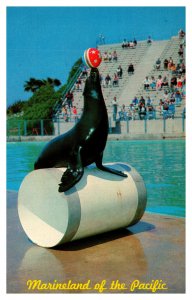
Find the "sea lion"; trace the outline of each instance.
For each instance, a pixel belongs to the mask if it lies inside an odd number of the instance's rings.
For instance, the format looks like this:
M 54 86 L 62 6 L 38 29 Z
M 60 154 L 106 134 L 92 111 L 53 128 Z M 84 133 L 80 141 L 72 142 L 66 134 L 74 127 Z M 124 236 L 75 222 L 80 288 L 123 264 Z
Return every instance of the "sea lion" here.
M 66 171 L 63 173 L 58 191 L 61 192 L 65 192 L 76 184 L 81 178 L 84 172 L 84 167 L 95 162 L 97 167 L 102 170 L 124 177 L 128 176 L 120 171 L 112 169 L 102 165 L 103 152 L 105 148 L 109 129 L 107 112 L 101 88 L 99 72 L 97 68 L 91 68 L 90 75 L 86 80 L 83 94 L 84 98 L 84 107 L 82 116 L 78 123 L 70 130 L 66 133 L 59 136 L 50 141 L 44 148 L 34 165 L 34 169 L 58 167 L 67 167 Z

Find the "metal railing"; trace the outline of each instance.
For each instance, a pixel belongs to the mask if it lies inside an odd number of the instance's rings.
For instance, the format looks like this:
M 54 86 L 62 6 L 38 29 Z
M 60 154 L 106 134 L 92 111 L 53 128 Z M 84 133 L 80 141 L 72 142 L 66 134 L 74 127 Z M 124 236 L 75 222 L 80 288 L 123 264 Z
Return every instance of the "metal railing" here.
M 40 120 L 7 120 L 7 137 L 12 136 L 19 136 L 17 137 L 24 136 L 35 136 L 33 135 L 40 136 L 51 135 L 55 135 L 55 132 L 54 121 L 50 119 L 42 119 Z
M 141 119 L 137 118 L 133 119 L 128 117 L 123 119 L 119 118 L 114 121 L 113 117 L 109 115 L 109 133 L 122 133 L 123 129 L 123 133 L 142 133 L 144 134 L 151 133 L 155 134 L 156 132 L 160 133 L 159 130 L 163 133 L 170 132 L 170 134 L 172 130 L 170 126 L 170 118 L 172 123 L 175 127 L 174 132 L 185 133 L 185 111 L 174 119 L 171 115 L 161 119 L 155 118 L 150 118 L 148 114 Z M 72 116 L 66 120 L 59 118 L 52 119 L 46 120 L 18 120 L 14 122 L 7 120 L 7 137 L 19 137 L 42 136 L 56 136 L 66 132 L 76 124 L 82 115 Z M 121 130 L 118 128 L 124 128 Z
M 74 86 L 74 85 L 82 71 L 82 69 L 84 65 L 83 62 L 77 69 L 75 73 L 68 84 L 67 85 L 62 94 L 63 94 L 63 98 L 57 101 L 53 107 L 53 112 L 56 114 L 58 110 L 62 107 L 62 103 L 64 99 L 63 99 L 69 90 L 70 91 Z

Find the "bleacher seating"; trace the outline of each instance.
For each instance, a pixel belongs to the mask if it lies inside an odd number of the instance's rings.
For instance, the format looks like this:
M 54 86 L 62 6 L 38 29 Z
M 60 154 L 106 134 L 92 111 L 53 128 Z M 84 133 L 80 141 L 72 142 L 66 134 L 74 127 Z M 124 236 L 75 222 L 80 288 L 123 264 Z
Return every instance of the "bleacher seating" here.
M 106 52 L 111 52 L 112 54 L 115 49 L 118 57 L 117 61 L 103 62 L 99 67 L 100 74 L 104 77 L 108 74 L 110 75 L 112 79 L 119 65 L 121 65 L 123 72 L 122 79 L 119 79 L 118 86 L 102 87 L 104 97 L 108 111 L 110 117 L 112 114 L 112 99 L 116 96 L 120 107 L 123 103 L 126 107 L 130 105 L 134 97 L 140 98 L 142 96 L 146 99 L 149 95 L 153 101 L 153 106 L 156 107 L 159 105 L 159 100 L 163 98 L 164 89 L 160 90 L 144 90 L 143 85 L 143 81 L 146 76 L 154 76 L 156 79 L 160 74 L 162 77 L 166 75 L 170 81 L 171 75 L 171 71 L 164 70 L 163 65 L 164 58 L 172 57 L 174 62 L 177 64 L 179 57 L 178 51 L 181 40 L 179 37 L 173 37 L 169 40 L 161 41 L 153 41 L 150 45 L 145 41 L 140 41 L 134 49 L 123 49 L 121 44 L 101 45 L 99 49 L 102 55 Z M 73 90 L 74 100 L 73 105 L 75 105 L 79 114 L 82 112 L 83 106 L 83 97 L 82 93 L 84 86 L 85 78 L 82 78 L 82 89 L 77 90 L 74 85 Z M 180 107 L 176 107 L 176 114 L 181 115 L 185 106 L 185 99 L 183 99 L 181 103 Z M 130 63 L 134 65 L 135 71 L 133 75 L 128 75 L 127 70 Z M 161 61 L 161 66 L 159 70 L 154 69 L 155 62 L 159 57 Z

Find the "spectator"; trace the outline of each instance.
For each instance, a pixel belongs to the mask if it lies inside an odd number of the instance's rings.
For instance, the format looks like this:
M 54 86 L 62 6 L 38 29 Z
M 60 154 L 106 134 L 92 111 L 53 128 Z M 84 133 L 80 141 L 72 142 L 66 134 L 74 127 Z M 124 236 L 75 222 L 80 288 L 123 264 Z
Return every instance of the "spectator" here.
M 183 84 L 183 79 L 180 74 L 177 79 L 177 88 L 182 88 Z
M 163 107 L 164 103 L 162 99 L 160 99 L 158 108 L 160 112 L 160 115 L 162 113 L 163 109 Z
M 82 73 L 82 77 L 87 77 L 88 73 L 87 68 L 86 66 L 83 66 Z
M 78 120 L 77 114 L 77 110 L 76 106 L 73 106 L 72 109 L 72 113 L 75 121 Z
M 62 107 L 62 115 L 63 117 L 65 122 L 68 122 L 68 115 L 67 106 L 66 105 Z
M 134 38 L 133 42 L 135 47 L 137 46 L 137 40 Z
M 166 102 L 169 102 L 170 98 L 170 95 L 166 89 L 164 92 L 163 98 L 165 103 Z
M 119 67 L 117 69 L 117 74 L 120 80 L 122 78 L 123 70 L 120 64 Z
M 173 65 L 173 61 L 172 57 L 170 57 L 168 63 L 168 69 L 171 70 L 171 68 Z
M 183 57 L 183 54 L 184 52 L 182 44 L 181 43 L 179 49 L 178 53 L 180 57 Z
M 132 104 L 130 104 L 128 108 L 128 112 L 127 115 L 129 119 L 135 120 L 136 113 L 137 107 Z
M 111 78 L 109 74 L 107 74 L 107 76 L 105 78 L 105 87 L 111 86 Z
M 155 118 L 155 110 L 152 104 L 147 107 L 148 115 L 148 119 L 152 119 Z
M 119 79 L 116 73 L 114 75 L 113 82 L 113 86 L 118 86 L 118 81 Z
M 127 114 L 126 109 L 124 104 L 123 104 L 120 111 L 119 112 L 119 118 L 122 122 L 122 120 L 127 120 Z
M 76 82 L 76 88 L 78 91 L 82 89 L 82 82 L 80 77 L 79 77 Z
M 181 64 L 178 63 L 176 67 L 176 75 L 181 75 L 182 73 Z
M 113 112 L 113 120 L 116 121 L 117 112 L 118 106 L 117 100 L 115 96 L 112 102 Z
M 127 44 L 128 44 L 126 39 L 124 39 L 122 45 L 123 50 L 125 48 L 127 48 Z
M 168 111 L 169 107 L 169 106 L 168 102 L 164 102 L 163 105 L 163 111 Z
M 170 95 L 170 96 L 169 100 L 170 98 L 170 102 L 175 103 L 175 93 L 173 91 Z
M 149 45 L 151 45 L 152 41 L 151 36 L 148 36 L 147 43 Z
M 108 57 L 108 61 L 111 62 L 112 60 L 112 56 L 111 52 L 109 52 Z
M 156 89 L 156 81 L 153 75 L 152 77 L 151 75 L 150 86 L 152 90 Z
M 73 93 L 70 91 L 66 94 L 65 98 L 66 96 L 66 101 L 69 108 L 69 109 L 72 108 L 73 104 L 72 103 L 74 99 L 73 97 Z
M 140 107 L 142 103 L 143 104 L 145 105 L 145 99 L 143 97 L 142 95 L 139 101 L 139 105 Z
M 161 90 L 162 86 L 162 77 L 163 76 L 159 75 L 156 83 L 156 90 Z
M 175 105 L 172 103 L 170 103 L 168 109 L 168 117 L 172 117 L 170 118 L 174 119 L 175 109 Z
M 146 90 L 148 90 L 151 82 L 148 77 L 147 75 L 144 81 L 143 82 L 145 91 Z
M 172 89 L 173 88 L 177 85 L 177 77 L 174 75 L 171 79 L 170 84 Z
M 104 52 L 103 59 L 103 61 L 107 62 L 108 60 L 108 56 L 107 52 Z
M 174 62 L 170 68 L 172 74 L 176 74 L 176 64 L 175 66 Z
M 128 75 L 133 74 L 134 74 L 134 67 L 132 63 L 128 66 L 128 70 L 126 71 L 128 71 Z
M 145 118 L 146 114 L 146 108 L 144 103 L 142 103 L 139 107 L 139 116 L 140 120 L 143 120 Z
M 168 68 L 168 61 L 165 57 L 164 64 L 164 69 L 167 70 Z
M 176 70 L 176 74 L 180 75 L 185 74 L 185 66 L 182 62 L 182 64 L 177 64 Z
M 139 103 L 139 99 L 138 101 L 137 97 L 134 97 L 134 99 L 132 101 L 133 106 L 137 106 Z
M 161 61 L 159 57 L 156 62 L 156 69 L 159 70 L 161 65 Z
M 170 86 L 169 85 L 168 80 L 166 76 L 164 76 L 162 82 L 162 87 Z
M 146 106 L 151 106 L 152 105 L 152 101 L 149 95 L 147 98 L 147 101 Z
M 118 58 L 116 50 L 114 50 L 112 57 L 113 57 L 113 61 L 117 61 Z
M 177 91 L 175 93 L 175 99 L 176 105 L 179 105 L 177 106 L 181 105 L 182 97 L 181 98 L 181 93 L 177 88 Z
M 149 106 L 147 107 L 149 112 L 155 111 L 154 110 L 154 108 L 152 104 L 149 104 L 151 105 L 147 105 Z
M 129 47 L 133 49 L 134 47 L 135 49 L 135 45 L 133 41 L 130 41 L 129 46 Z

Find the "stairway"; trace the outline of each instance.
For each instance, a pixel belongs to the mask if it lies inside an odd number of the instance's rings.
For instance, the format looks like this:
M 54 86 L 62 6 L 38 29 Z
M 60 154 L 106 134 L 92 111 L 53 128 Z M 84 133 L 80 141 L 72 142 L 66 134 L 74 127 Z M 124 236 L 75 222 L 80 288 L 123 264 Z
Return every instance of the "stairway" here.
M 106 62 L 103 61 L 98 70 L 104 79 L 107 74 L 109 74 L 113 80 L 113 76 L 120 64 L 124 72 L 123 73 L 122 79 L 119 79 L 119 85 L 114 87 L 102 87 L 102 89 L 108 112 L 110 117 L 112 113 L 112 99 L 116 96 L 120 107 L 123 103 L 128 107 L 136 95 L 139 99 L 142 95 L 145 99 L 149 95 L 153 101 L 153 105 L 158 105 L 160 100 L 163 96 L 164 90 L 158 91 L 145 91 L 143 87 L 143 82 L 146 76 L 153 76 L 157 79 L 159 75 L 164 76 L 166 75 L 170 80 L 171 76 L 171 72 L 163 69 L 163 62 L 165 58 L 169 59 L 169 56 L 173 58 L 174 63 L 178 64 L 179 58 L 178 51 L 181 40 L 176 36 L 169 40 L 157 41 L 153 41 L 151 45 L 148 45 L 146 41 L 139 41 L 135 49 L 123 49 L 121 44 L 102 45 L 98 47 L 102 55 L 106 52 L 104 51 L 113 53 L 115 49 L 118 56 L 118 61 Z M 74 104 L 77 108 L 78 114 L 81 114 L 84 102 L 82 93 L 83 91 L 86 78 L 83 78 L 82 88 L 79 92 L 74 88 L 73 92 L 74 96 Z M 127 70 L 129 63 L 133 63 L 135 71 L 133 75 L 128 75 Z M 161 69 L 157 71 L 154 67 L 155 63 L 159 57 L 161 60 Z M 183 100 L 181 107 L 177 107 L 177 111 L 180 115 L 185 105 L 185 100 Z
M 146 52 L 141 61 L 137 65 L 135 69 L 134 75 L 129 76 L 129 80 L 128 78 L 127 83 L 121 93 L 119 97 L 119 104 L 123 104 L 127 105 L 130 104 L 133 99 L 138 93 L 138 91 L 141 85 L 145 78 L 150 72 L 153 68 L 156 61 L 161 55 L 168 42 L 169 41 L 161 41 L 155 42 L 155 41 L 150 45 L 149 45 Z M 127 73 L 126 76 L 128 77 Z

